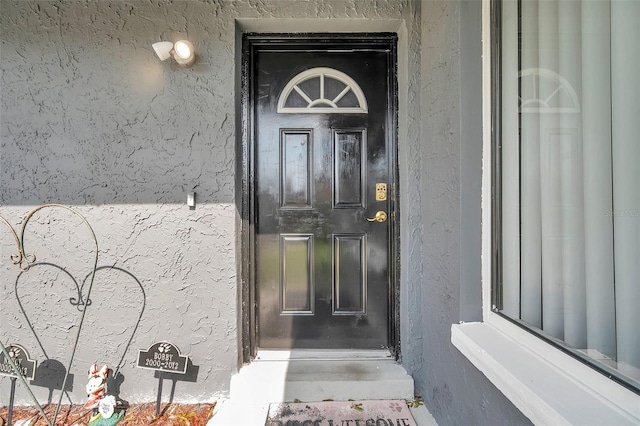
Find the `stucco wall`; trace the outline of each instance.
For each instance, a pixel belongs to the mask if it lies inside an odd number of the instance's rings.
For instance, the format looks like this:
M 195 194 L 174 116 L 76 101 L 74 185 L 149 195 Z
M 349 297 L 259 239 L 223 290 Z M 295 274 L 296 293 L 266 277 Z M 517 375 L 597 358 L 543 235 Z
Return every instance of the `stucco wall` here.
M 173 342 L 198 365 L 196 382 L 177 382 L 176 400 L 212 399 L 226 389 L 237 362 L 237 305 L 235 252 L 234 157 L 234 77 L 234 19 L 240 6 L 194 2 L 1 1 L 2 56 L 1 167 L 0 213 L 17 226 L 32 207 L 49 201 L 77 207 L 95 229 L 100 248 L 99 267 L 75 361 L 72 399 L 76 402 L 85 400 L 86 371 L 93 361 L 111 366 L 122 374 L 121 397 L 129 401 L 154 400 L 157 383 L 153 371 L 136 369 L 137 351 L 163 339 Z M 67 364 L 78 311 L 66 301 L 74 295 L 72 278 L 81 283 L 90 270 L 91 254 L 84 252 L 85 229 L 61 214 L 52 233 L 41 233 L 40 218 L 50 214 L 42 210 L 27 233 L 27 242 L 40 261 L 51 263 L 21 275 L 7 260 L 10 247 L 2 246 L 2 341 L 22 343 L 41 364 L 46 358 Z M 196 44 L 200 59 L 189 69 L 157 60 L 150 43 L 162 40 L 173 40 L 186 35 Z M 196 210 L 186 207 L 186 191 L 197 192 Z M 8 380 L 0 383 L 0 404 L 8 402 Z M 36 387 L 38 396 L 45 399 L 49 391 Z M 26 402 L 26 393 L 19 388 L 18 401 Z M 46 237 L 44 243 L 30 232 Z M 39 342 L 28 326 L 31 321 Z M 167 399 L 171 388 L 167 385 L 164 392 Z M 56 245 L 51 251 L 41 245 Z
M 166 339 L 191 356 L 198 375 L 176 384 L 175 400 L 210 400 L 228 391 L 229 379 L 237 367 L 239 338 L 236 181 L 238 28 L 269 31 L 374 31 L 395 28 L 401 33 L 399 55 L 400 108 L 399 139 L 402 268 L 401 325 L 403 363 L 416 380 L 416 388 L 441 424 L 519 423 L 525 420 L 449 343 L 449 326 L 479 309 L 479 280 L 471 284 L 480 253 L 469 250 L 466 241 L 478 245 L 479 214 L 465 214 L 473 223 L 461 224 L 461 205 L 477 205 L 460 194 L 472 194 L 479 169 L 473 169 L 474 142 L 480 145 L 481 130 L 466 122 L 474 109 L 461 110 L 462 88 L 475 85 L 462 68 L 461 52 L 474 50 L 460 41 L 481 35 L 460 25 L 481 16 L 452 1 L 198 1 L 1 1 L 0 213 L 17 226 L 34 206 L 50 201 L 76 207 L 94 226 L 100 249 L 96 279 L 74 367 L 72 401 L 84 402 L 85 370 L 94 361 L 118 368 L 124 380 L 119 384 L 121 397 L 131 402 L 154 400 L 157 383 L 152 371 L 135 368 L 137 350 Z M 51 208 L 34 217 L 27 231 L 27 250 L 35 251 L 43 265 L 21 274 L 6 258 L 14 252 L 9 235 L 0 223 L 1 286 L 0 339 L 23 344 L 40 363 L 47 358 L 65 363 L 75 335 L 78 310 L 68 302 L 90 271 L 92 245 L 84 225 L 66 211 Z M 161 63 L 151 49 L 152 42 L 188 37 L 195 45 L 199 57 L 192 68 L 181 68 L 171 61 Z M 8 379 L 0 379 L 0 405 L 8 403 Z M 195 211 L 186 206 L 186 192 L 198 194 Z M 35 388 L 42 401 L 48 398 L 47 388 Z M 18 387 L 18 401 L 28 402 L 27 393 Z
M 489 381 L 454 348 L 450 341 L 450 325 L 468 319 L 479 320 L 481 303 L 480 258 L 480 198 L 482 130 L 481 123 L 481 13 L 480 2 L 427 1 L 422 3 L 421 16 L 420 145 L 417 161 L 418 201 L 409 201 L 409 220 L 410 235 L 402 235 L 416 244 L 415 252 L 410 251 L 410 261 L 420 265 L 409 270 L 408 302 L 408 329 L 403 346 L 404 362 L 416 381 L 416 392 L 424 397 L 427 405 L 440 425 L 509 425 L 530 423 Z

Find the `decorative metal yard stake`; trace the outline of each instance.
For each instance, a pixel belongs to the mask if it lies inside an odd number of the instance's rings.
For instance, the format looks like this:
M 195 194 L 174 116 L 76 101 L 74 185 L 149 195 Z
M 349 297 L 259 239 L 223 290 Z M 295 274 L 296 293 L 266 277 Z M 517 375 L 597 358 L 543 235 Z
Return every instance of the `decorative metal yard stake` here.
M 15 388 L 18 377 L 24 377 L 33 380 L 35 377 L 36 361 L 30 359 L 26 350 L 21 345 L 10 345 L 7 347 L 2 347 L 2 352 L 0 358 L 0 374 L 9 376 L 11 381 L 10 392 L 10 397 L 8 411 L 8 425 L 11 426 L 12 422 L 12 418 L 15 395 Z
M 156 418 L 160 413 L 160 409 L 162 396 L 162 392 L 164 377 L 164 373 L 161 371 L 159 371 L 158 379 L 159 381 L 157 397 L 156 404 L 156 414 L 155 412 Z
M 19 238 L 13 227 L 11 225 L 4 217 L 0 216 L 0 221 L 6 225 L 14 238 L 18 251 L 18 255 L 11 255 L 11 259 L 14 265 L 18 265 L 20 269 L 25 271 L 29 269 L 29 264 L 35 262 L 35 256 L 31 254 L 25 255 L 23 247 Z M 4 345 L 2 341 L 0 341 L 0 348 L 3 355 L 13 371 L 27 390 L 31 398 L 36 405 L 39 412 L 43 417 L 49 426 L 53 425 L 46 416 L 42 407 L 38 402 L 30 387 Z M 12 378 L 10 401 L 8 419 L 8 424 L 11 425 L 11 421 L 16 379 Z M 23 266 L 23 262 L 27 262 L 25 266 Z M 30 263 L 27 259 L 31 259 Z
M 10 379 L 11 383 L 10 390 L 10 395 L 8 413 L 8 419 L 7 421 L 8 425 L 12 425 L 12 418 L 14 401 L 15 393 L 15 389 L 17 378 L 15 377 L 11 377 Z
M 72 208 L 59 204 L 46 204 L 32 210 L 27 216 L 23 222 L 21 232 L 19 237 L 9 222 L 0 215 L 0 218 L 7 226 L 14 237 L 18 253 L 10 256 L 12 263 L 18 266 L 21 271 L 25 272 L 29 270 L 31 265 L 36 261 L 36 256 L 31 253 L 27 253 L 24 248 L 24 237 L 26 228 L 31 218 L 39 211 L 48 208 L 59 208 L 67 210 L 80 218 L 87 227 L 95 244 L 95 255 L 93 267 L 86 294 L 86 300 L 89 301 L 97 267 L 98 257 L 98 243 L 93 229 L 84 216 Z M 41 414 L 49 426 L 53 426 L 57 419 L 61 406 L 62 399 L 64 395 L 77 347 L 88 304 L 87 302 L 81 309 L 81 313 L 74 342 L 67 366 L 60 394 L 52 421 L 48 419 L 39 403 L 19 370 L 12 361 L 10 361 L 12 366 L 22 383 L 27 389 L 33 401 Z M 5 357 L 9 357 L 9 354 L 1 341 L 0 346 Z M 78 306 L 82 305 L 82 295 L 79 296 Z

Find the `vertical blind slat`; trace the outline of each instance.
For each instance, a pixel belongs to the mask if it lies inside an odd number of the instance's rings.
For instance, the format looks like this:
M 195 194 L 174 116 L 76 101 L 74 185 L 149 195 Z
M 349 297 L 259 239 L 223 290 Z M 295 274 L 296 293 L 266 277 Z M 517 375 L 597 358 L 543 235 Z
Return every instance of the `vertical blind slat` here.
M 582 54 L 582 83 L 584 88 L 582 92 L 584 187 L 585 205 L 584 209 L 585 227 L 585 278 L 587 293 L 587 347 L 594 349 L 611 358 L 615 358 L 615 317 L 614 294 L 612 200 L 611 139 L 610 44 L 610 12 L 609 3 L 604 1 L 587 1 L 582 4 L 582 25 L 583 31 Z
M 576 348 L 586 348 L 586 302 L 584 248 L 584 202 L 582 158 L 583 154 L 581 117 L 579 111 L 566 111 L 559 114 L 560 128 L 563 133 L 562 172 L 561 190 L 562 194 L 562 227 L 563 231 L 562 248 L 564 295 L 564 338 L 567 343 Z M 581 2 L 572 1 L 570 2 L 560 2 L 558 8 L 558 32 L 560 36 L 558 41 L 559 75 L 566 80 L 567 86 L 559 84 L 558 101 L 561 108 L 569 107 L 566 91 L 569 86 L 575 90 L 577 97 L 581 99 L 581 70 L 582 66 L 581 51 Z
M 542 105 L 540 116 L 540 170 L 541 192 L 542 258 L 543 330 L 558 339 L 564 339 L 564 286 L 562 250 L 562 237 L 563 233 L 561 220 L 562 198 L 560 181 L 561 177 L 561 156 L 560 138 L 558 133 L 559 121 L 557 114 L 542 113 L 546 108 Z M 558 34 L 558 0 L 550 0 L 538 2 L 538 40 L 539 44 L 538 65 L 539 69 L 557 72 L 559 59 L 557 46 Z M 539 100 L 551 100 L 550 96 L 556 88 L 553 80 L 539 78 Z
M 512 35 L 517 33 L 518 25 L 517 2 L 504 2 L 502 13 L 503 20 L 502 41 L 502 93 L 501 104 L 503 113 L 502 118 L 502 155 L 503 173 L 509 176 L 518 176 L 519 162 L 518 79 L 518 39 Z M 504 230 L 503 234 L 503 282 L 510 283 L 520 283 L 520 244 L 519 229 L 520 225 L 519 206 L 519 179 L 509 179 L 502 182 L 502 226 Z M 503 311 L 513 317 L 520 317 L 520 285 L 505 285 L 503 289 Z
M 522 180 L 521 189 L 521 319 L 537 327 L 542 327 L 542 279 L 540 193 L 540 156 L 539 133 L 539 114 L 521 114 L 521 153 L 522 157 L 520 175 Z M 533 2 L 522 2 L 522 28 L 521 69 L 525 70 L 538 67 L 538 38 L 530 35 L 538 33 L 538 20 L 537 5 Z M 521 96 L 524 101 L 536 96 L 536 79 L 529 79 L 521 78 Z M 517 178 L 511 176 L 504 180 Z

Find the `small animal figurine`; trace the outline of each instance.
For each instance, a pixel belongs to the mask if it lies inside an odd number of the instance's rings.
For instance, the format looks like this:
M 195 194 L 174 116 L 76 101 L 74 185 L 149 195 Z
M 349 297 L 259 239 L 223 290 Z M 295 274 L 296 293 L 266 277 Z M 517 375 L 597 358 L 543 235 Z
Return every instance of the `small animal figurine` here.
M 90 409 L 97 408 L 101 399 L 106 395 L 107 389 L 106 381 L 109 371 L 108 367 L 105 365 L 99 370 L 96 362 L 90 368 L 88 378 L 89 380 L 86 386 L 86 391 L 88 395 L 88 399 L 83 408 Z
M 93 414 L 87 426 L 114 426 L 125 416 L 125 410 L 122 401 L 117 400 L 115 396 L 111 395 L 107 395 L 107 381 L 110 371 L 106 365 L 99 369 L 96 362 L 89 368 L 88 382 L 86 386 L 86 391 L 88 395 L 88 399 L 84 406 L 84 408 L 93 410 Z

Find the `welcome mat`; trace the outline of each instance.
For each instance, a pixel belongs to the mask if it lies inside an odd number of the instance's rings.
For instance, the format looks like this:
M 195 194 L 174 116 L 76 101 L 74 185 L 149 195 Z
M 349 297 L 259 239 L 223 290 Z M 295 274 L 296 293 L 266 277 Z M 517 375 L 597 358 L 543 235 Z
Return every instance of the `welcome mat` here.
M 308 403 L 274 403 L 270 404 L 269 410 L 265 426 L 417 426 L 405 400 L 365 400 L 363 401 L 332 401 Z

